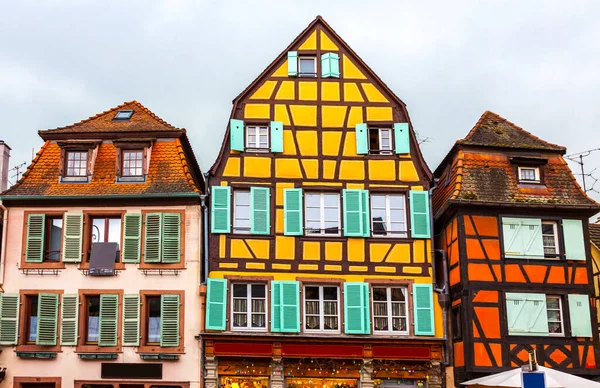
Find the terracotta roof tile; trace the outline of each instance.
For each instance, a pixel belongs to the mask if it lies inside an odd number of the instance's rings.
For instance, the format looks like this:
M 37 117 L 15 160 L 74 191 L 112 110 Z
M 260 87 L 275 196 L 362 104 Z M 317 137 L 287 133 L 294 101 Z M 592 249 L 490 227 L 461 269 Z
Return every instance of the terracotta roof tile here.
M 597 224 L 589 224 L 590 239 L 599 249 L 600 247 L 600 224 L 596 223 Z

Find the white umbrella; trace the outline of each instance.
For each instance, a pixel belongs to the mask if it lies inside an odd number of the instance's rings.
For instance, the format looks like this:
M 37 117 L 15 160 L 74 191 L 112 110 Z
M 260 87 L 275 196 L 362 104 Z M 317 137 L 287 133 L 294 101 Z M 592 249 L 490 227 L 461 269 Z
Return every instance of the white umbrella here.
M 545 372 L 546 388 L 600 388 L 600 383 L 595 382 L 566 373 L 553 369 L 538 366 L 538 370 Z M 521 368 L 511 370 L 461 383 L 464 385 L 475 387 L 513 387 L 518 388 L 522 387 L 521 376 Z

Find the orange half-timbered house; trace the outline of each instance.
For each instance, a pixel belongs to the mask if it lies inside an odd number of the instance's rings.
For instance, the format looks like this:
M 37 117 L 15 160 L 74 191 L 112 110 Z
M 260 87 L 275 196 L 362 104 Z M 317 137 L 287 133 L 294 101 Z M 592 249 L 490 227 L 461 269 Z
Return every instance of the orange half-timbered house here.
M 205 386 L 212 388 L 219 386 L 318 386 L 372 387 L 390 379 L 395 385 L 441 387 L 443 340 L 442 312 L 432 285 L 429 194 L 431 174 L 422 157 L 405 105 L 322 19 L 318 16 L 233 102 L 233 108 L 222 148 L 208 179 L 211 202 L 206 326 L 202 336 L 205 352 Z
M 599 350 L 595 304 L 591 302 L 594 295 L 592 258 L 589 245 L 588 218 L 599 210 L 599 205 L 585 195 L 577 183 L 563 157 L 565 148 L 542 140 L 494 113 L 487 111 L 465 138 L 457 142 L 434 173 L 438 186 L 433 196 L 437 247 L 445 250 L 447 254 L 451 302 L 451 321 L 452 358 L 456 383 L 484 375 L 516 367 L 528 362 L 530 352 L 534 351 L 540 365 L 586 376 L 597 375 Z

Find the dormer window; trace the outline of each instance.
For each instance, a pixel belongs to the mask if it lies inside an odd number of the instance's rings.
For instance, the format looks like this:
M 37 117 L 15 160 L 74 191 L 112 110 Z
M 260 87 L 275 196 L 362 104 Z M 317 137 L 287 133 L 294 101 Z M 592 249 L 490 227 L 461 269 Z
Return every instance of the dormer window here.
M 317 77 L 316 61 L 316 57 L 312 56 L 299 56 L 298 59 L 299 77 Z
M 136 183 L 145 182 L 149 163 L 153 140 L 149 139 L 129 139 L 125 141 L 114 141 L 113 143 L 116 148 L 116 181 L 126 183 Z
M 143 155 L 144 151 L 140 149 L 141 150 L 122 150 L 122 176 L 127 177 L 139 177 L 143 176 Z
M 88 151 L 68 151 L 67 156 L 65 172 L 66 172 L 65 176 L 70 177 L 83 177 L 87 176 L 87 164 Z
M 113 120 L 125 121 L 129 120 L 132 116 L 134 112 L 133 110 L 122 110 L 118 111 Z
M 59 166 L 60 183 L 87 183 L 93 174 L 95 157 L 97 153 L 98 141 L 93 141 L 68 140 L 63 142 L 57 142 L 61 149 Z
M 540 171 L 539 167 L 518 167 L 518 174 L 520 183 L 540 183 Z

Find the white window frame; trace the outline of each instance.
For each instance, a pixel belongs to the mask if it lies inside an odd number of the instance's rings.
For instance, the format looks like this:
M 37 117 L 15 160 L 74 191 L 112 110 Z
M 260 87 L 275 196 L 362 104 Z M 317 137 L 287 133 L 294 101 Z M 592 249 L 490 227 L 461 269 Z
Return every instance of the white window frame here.
M 558 337 L 563 337 L 565 336 L 564 327 L 564 318 L 562 301 L 562 297 L 555 295 L 546 295 L 546 315 L 549 310 L 554 311 L 559 311 L 560 316 L 561 332 L 562 333 L 551 333 L 550 330 L 550 323 L 551 323 L 548 318 L 548 321 L 549 326 L 548 330 L 548 334 L 549 336 Z M 558 306 L 559 306 L 558 310 L 556 309 L 549 309 L 548 304 L 548 300 L 550 299 L 554 299 L 558 300 Z
M 558 222 L 554 221 L 542 221 L 542 239 L 544 250 L 546 247 L 544 244 L 544 239 L 543 226 L 546 225 L 553 225 L 555 254 L 553 255 L 544 253 L 546 259 L 559 258 L 561 253 L 560 248 L 558 236 Z
M 316 78 L 317 76 L 317 60 L 316 56 L 312 56 L 309 55 L 305 56 L 298 56 L 298 75 L 299 77 L 303 77 Z M 304 59 L 311 59 L 313 63 L 314 71 L 314 73 L 302 73 L 301 70 L 301 60 L 303 60 Z
M 235 282 L 231 283 L 230 300 L 231 304 L 230 321 L 231 322 L 230 326 L 232 331 L 256 331 L 265 332 L 268 330 L 269 322 L 269 305 L 267 284 L 261 283 L 251 283 Z M 242 298 L 234 298 L 234 286 L 238 286 L 242 285 L 247 287 L 246 306 L 247 304 L 246 319 L 246 327 L 238 327 L 234 326 L 234 314 L 243 314 L 242 312 L 238 313 L 234 311 L 234 299 L 244 299 Z M 261 298 L 252 298 L 252 286 L 261 284 L 265 289 L 265 295 L 264 299 L 265 303 L 265 313 L 253 313 L 252 308 L 252 299 L 263 299 Z M 252 327 L 252 314 L 265 314 L 265 327 Z
M 371 290 L 371 301 L 373 334 L 382 335 L 410 335 L 410 321 L 409 300 L 410 296 L 408 286 L 397 285 L 387 286 L 372 285 L 371 289 L 378 288 L 386 289 L 386 295 L 388 330 L 376 330 L 375 318 L 381 318 L 384 316 L 375 316 L 375 303 L 384 303 L 381 301 L 375 301 L 373 295 L 373 290 Z M 391 293 L 393 288 L 399 288 L 404 289 L 405 301 L 404 300 L 406 316 L 406 331 L 393 331 L 393 324 L 392 303 L 402 303 L 400 302 L 392 302 L 392 297 Z M 402 318 L 402 316 L 397 316 L 397 318 Z
M 121 175 L 125 177 L 139 177 L 143 176 L 144 164 L 144 149 L 122 149 L 121 170 Z M 132 153 L 136 155 L 136 158 L 131 158 Z M 130 165 L 126 167 L 125 166 L 126 161 Z M 139 154 L 140 158 L 137 158 L 137 154 Z M 125 157 L 129 155 L 129 158 Z
M 540 183 L 540 172 L 539 167 L 518 167 L 519 182 L 524 183 Z M 525 170 L 533 170 L 534 172 L 534 180 L 524 179 L 522 177 L 522 171 L 524 171 Z
M 65 177 L 86 177 L 88 173 L 87 174 L 88 156 L 89 156 L 87 151 L 67 151 L 66 159 L 65 172 Z M 73 162 L 73 166 L 69 167 L 69 162 Z M 75 167 L 75 162 L 79 163 L 77 167 Z M 69 158 L 73 155 L 73 159 Z M 69 171 L 73 171 L 70 175 Z
M 370 212 L 371 218 L 371 231 L 372 237 L 379 238 L 408 238 L 408 222 L 407 217 L 406 194 L 382 194 L 372 193 L 371 196 Z M 373 206 L 373 202 L 372 198 L 375 196 L 385 196 L 386 206 L 385 204 L 386 218 L 384 221 L 385 226 L 387 231 L 386 235 L 375 234 L 374 231 Z M 391 234 L 391 227 L 392 223 L 391 218 L 391 214 L 392 210 L 397 211 L 401 210 L 396 208 L 394 209 L 391 208 L 391 203 L 390 196 L 395 196 L 402 197 L 404 205 L 403 209 L 404 215 L 404 230 L 396 234 Z M 383 209 L 378 207 L 377 209 Z M 399 223 L 398 221 L 393 223 Z
M 307 203 L 305 197 L 304 206 L 305 219 L 304 221 L 305 231 L 305 235 L 310 236 L 340 236 L 342 228 L 341 218 L 340 193 L 331 193 L 323 192 L 319 193 L 313 192 L 309 192 L 304 195 L 320 195 L 320 202 L 319 206 L 320 212 L 320 233 L 309 232 L 309 230 L 307 227 L 308 220 Z M 337 214 L 338 232 L 337 234 L 329 233 L 325 233 L 325 208 L 334 208 L 330 206 L 325 207 L 325 195 L 330 195 L 333 194 L 337 196 Z M 316 221 L 315 219 L 310 221 Z M 332 221 L 331 219 L 326 221 Z
M 250 125 L 246 127 L 246 135 L 245 137 L 246 149 L 250 149 L 252 150 L 265 152 L 269 150 L 269 141 L 270 143 L 269 134 L 269 125 Z M 262 146 L 261 145 L 260 132 L 261 129 L 265 129 L 266 133 L 263 137 L 266 137 L 266 145 Z M 254 135 L 256 140 L 252 144 L 250 140 L 250 135 Z
M 304 323 L 303 328 L 304 332 L 311 333 L 326 333 L 337 334 L 341 333 L 340 329 L 341 325 L 340 314 L 340 307 L 341 303 L 340 298 L 340 289 L 339 285 L 331 284 L 308 284 L 304 285 L 303 296 L 304 294 L 303 303 L 303 317 Z M 335 287 L 337 292 L 337 310 L 336 314 L 338 323 L 338 329 L 323 329 L 325 316 L 324 311 L 324 304 L 325 302 L 323 294 L 324 294 L 324 287 Z M 306 305 L 307 301 L 306 296 L 306 287 L 319 287 L 319 297 L 318 301 L 319 305 L 319 317 L 320 329 L 310 329 L 306 328 L 307 318 L 307 313 Z M 309 315 L 313 316 L 316 314 L 308 314 Z M 311 299 L 310 301 L 316 301 Z
M 373 154 L 386 155 L 391 155 L 393 152 L 393 137 L 392 130 L 393 129 L 389 128 L 369 127 L 368 132 L 369 130 L 369 153 Z M 371 131 L 377 131 L 378 141 L 378 149 L 371 149 L 371 141 L 370 143 L 371 135 Z M 389 148 L 382 148 L 382 139 L 384 133 L 387 133 L 389 137 Z
M 251 230 L 250 211 L 250 190 L 233 190 L 233 226 L 232 230 L 234 234 L 250 234 Z M 237 195 L 242 193 L 247 193 L 248 197 L 248 219 L 249 225 L 247 230 L 238 230 L 239 226 L 236 225 L 238 219 L 245 220 L 245 218 L 238 217 L 236 213 L 237 205 Z M 245 205 L 239 205 L 242 206 L 247 206 Z

